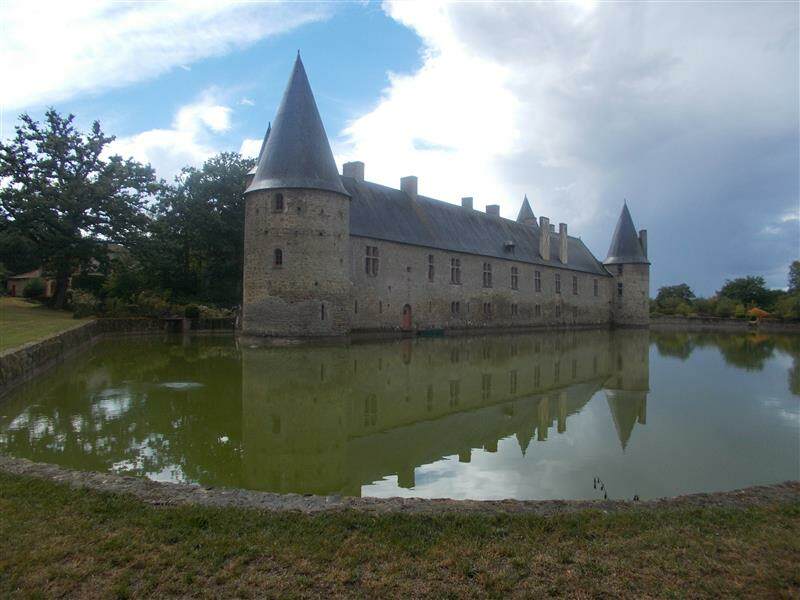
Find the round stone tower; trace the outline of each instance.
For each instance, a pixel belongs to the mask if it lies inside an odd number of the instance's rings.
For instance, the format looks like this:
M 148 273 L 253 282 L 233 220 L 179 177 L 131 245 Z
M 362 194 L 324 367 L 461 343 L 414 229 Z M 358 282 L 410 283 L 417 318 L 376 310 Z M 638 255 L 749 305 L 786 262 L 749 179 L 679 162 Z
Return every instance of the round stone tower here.
M 265 140 L 253 178 L 245 193 L 244 267 L 242 317 L 243 334 L 289 337 L 346 335 L 349 330 L 348 308 L 350 304 L 351 286 L 349 267 L 349 196 L 343 187 L 299 53 L 291 76 L 275 118 Z
M 647 230 L 641 230 L 637 236 L 631 215 L 625 202 L 617 223 L 607 257 L 602 263 L 612 276 L 611 305 L 612 322 L 619 326 L 649 326 L 649 278 L 650 264 L 647 257 Z

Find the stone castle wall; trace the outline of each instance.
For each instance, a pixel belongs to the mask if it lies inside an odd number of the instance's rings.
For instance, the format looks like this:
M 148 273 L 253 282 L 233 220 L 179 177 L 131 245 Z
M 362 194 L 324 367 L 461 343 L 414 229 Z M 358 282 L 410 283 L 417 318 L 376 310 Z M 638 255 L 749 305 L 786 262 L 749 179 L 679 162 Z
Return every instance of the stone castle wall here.
M 349 256 L 349 200 L 343 196 L 324 191 L 289 189 L 252 192 L 245 197 L 245 246 L 242 321 L 242 331 L 247 334 L 283 336 L 332 336 L 345 334 L 349 331 L 350 281 Z M 283 210 L 275 210 L 277 194 L 283 195 Z M 282 251 L 282 264 L 275 264 L 275 249 Z
M 350 250 L 353 296 L 351 321 L 353 330 L 398 329 L 402 327 L 404 305 L 411 306 L 413 328 L 503 328 L 549 326 L 596 326 L 609 324 L 611 319 L 610 306 L 611 278 L 577 271 L 535 265 L 511 259 L 506 260 L 432 249 L 416 246 L 352 236 L 350 240 Z M 365 264 L 367 246 L 378 247 L 379 267 L 376 277 L 366 273 Z M 451 258 L 460 259 L 460 284 L 451 283 Z M 492 287 L 483 287 L 483 263 L 491 263 Z M 518 271 L 518 289 L 512 289 L 511 271 L 514 266 Z M 432 282 L 428 276 L 429 256 L 433 256 L 434 274 Z M 555 273 L 561 275 L 561 294 L 555 292 Z M 541 292 L 535 291 L 535 271 L 540 271 Z M 579 293 L 573 294 L 573 277 L 577 277 Z M 452 302 L 459 302 L 459 313 L 453 314 Z M 490 314 L 484 314 L 484 303 L 490 303 Z M 595 279 L 597 283 L 597 296 L 593 295 Z
M 612 317 L 614 325 L 625 326 L 641 326 L 649 324 L 649 264 L 625 264 L 623 265 L 608 265 L 608 270 L 612 273 L 613 279 L 612 289 L 613 293 L 612 308 Z M 622 286 L 622 294 L 620 297 L 618 286 L 621 282 Z

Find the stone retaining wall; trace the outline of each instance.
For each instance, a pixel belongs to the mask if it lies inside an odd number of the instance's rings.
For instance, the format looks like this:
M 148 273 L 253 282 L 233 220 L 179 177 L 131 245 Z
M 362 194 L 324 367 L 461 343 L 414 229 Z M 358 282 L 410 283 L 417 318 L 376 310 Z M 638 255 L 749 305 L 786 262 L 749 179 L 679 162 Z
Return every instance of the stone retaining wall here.
M 80 324 L 45 339 L 32 342 L 0 353 L 0 398 L 14 387 L 30 379 L 103 336 L 108 335 L 157 333 L 164 329 L 161 320 L 146 318 L 101 318 Z M 200 319 L 192 322 L 192 331 L 213 331 L 233 330 L 233 319 Z
M 650 328 L 656 330 L 720 331 L 745 332 L 750 331 L 800 333 L 800 322 L 792 322 L 772 320 L 763 320 L 757 323 L 742 319 L 728 319 L 716 317 L 693 317 L 671 316 L 660 316 L 650 318 Z
M 224 508 L 239 508 L 269 511 L 295 511 L 311 514 L 329 511 L 355 510 L 376 513 L 402 512 L 409 513 L 435 513 L 450 512 L 536 514 L 544 516 L 588 510 L 615 512 L 630 510 L 678 509 L 714 507 L 738 508 L 753 506 L 800 502 L 800 481 L 792 481 L 771 485 L 751 487 L 733 491 L 695 494 L 644 501 L 616 500 L 467 500 L 400 498 L 383 498 L 281 494 L 240 489 L 209 488 L 191 484 L 158 482 L 143 478 L 105 473 L 76 471 L 53 465 L 0 455 L 0 472 L 42 479 L 78 488 L 121 494 L 128 494 L 148 504 L 159 506 L 199 505 Z

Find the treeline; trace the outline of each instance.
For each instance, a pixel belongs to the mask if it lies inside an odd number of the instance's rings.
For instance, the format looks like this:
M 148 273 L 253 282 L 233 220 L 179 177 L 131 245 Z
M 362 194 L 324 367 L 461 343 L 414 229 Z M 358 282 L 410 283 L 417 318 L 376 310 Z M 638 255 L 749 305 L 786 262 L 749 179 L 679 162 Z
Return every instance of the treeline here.
M 800 318 L 800 261 L 796 260 L 790 265 L 788 277 L 788 290 L 767 289 L 763 276 L 750 276 L 726 281 L 719 291 L 710 298 L 696 297 L 689 285 L 684 283 L 660 288 L 655 299 L 651 301 L 651 315 L 710 316 L 729 318 L 760 318 L 769 317 L 794 320 Z
M 73 115 L 63 116 L 51 109 L 41 124 L 22 114 L 13 139 L 0 146 L 0 278 L 42 267 L 45 276 L 55 278 L 55 293 L 50 301 L 56 308 L 71 307 L 80 313 L 135 314 L 160 314 L 185 310 L 214 312 L 214 308 L 232 308 L 239 304 L 241 296 L 245 177 L 255 162 L 234 153 L 222 153 L 206 161 L 202 168 L 185 167 L 171 184 L 157 178 L 151 166 L 107 154 L 107 146 L 115 138 L 105 135 L 96 121 L 88 134 L 77 131 Z M 33 281 L 26 295 L 44 292 L 44 284 Z

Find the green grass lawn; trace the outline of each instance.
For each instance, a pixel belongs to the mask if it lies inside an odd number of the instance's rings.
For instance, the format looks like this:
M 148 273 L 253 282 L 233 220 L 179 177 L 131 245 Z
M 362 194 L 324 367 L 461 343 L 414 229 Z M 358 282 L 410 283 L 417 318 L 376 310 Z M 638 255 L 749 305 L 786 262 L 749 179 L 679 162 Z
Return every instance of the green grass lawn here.
M 54 310 L 37 303 L 29 302 L 20 298 L 0 297 L 0 351 L 19 346 L 28 342 L 44 338 L 74 326 L 90 319 L 73 319 L 71 312 Z
M 342 597 L 421 597 L 444 598 L 483 597 L 797 597 L 800 587 L 800 503 L 740 509 L 719 508 L 634 511 L 605 515 L 595 511 L 558 516 L 453 514 L 424 515 L 341 512 L 311 516 L 295 513 L 271 514 L 251 510 L 192 507 L 152 507 L 129 497 L 71 488 L 42 480 L 0 473 L 0 597 Z

